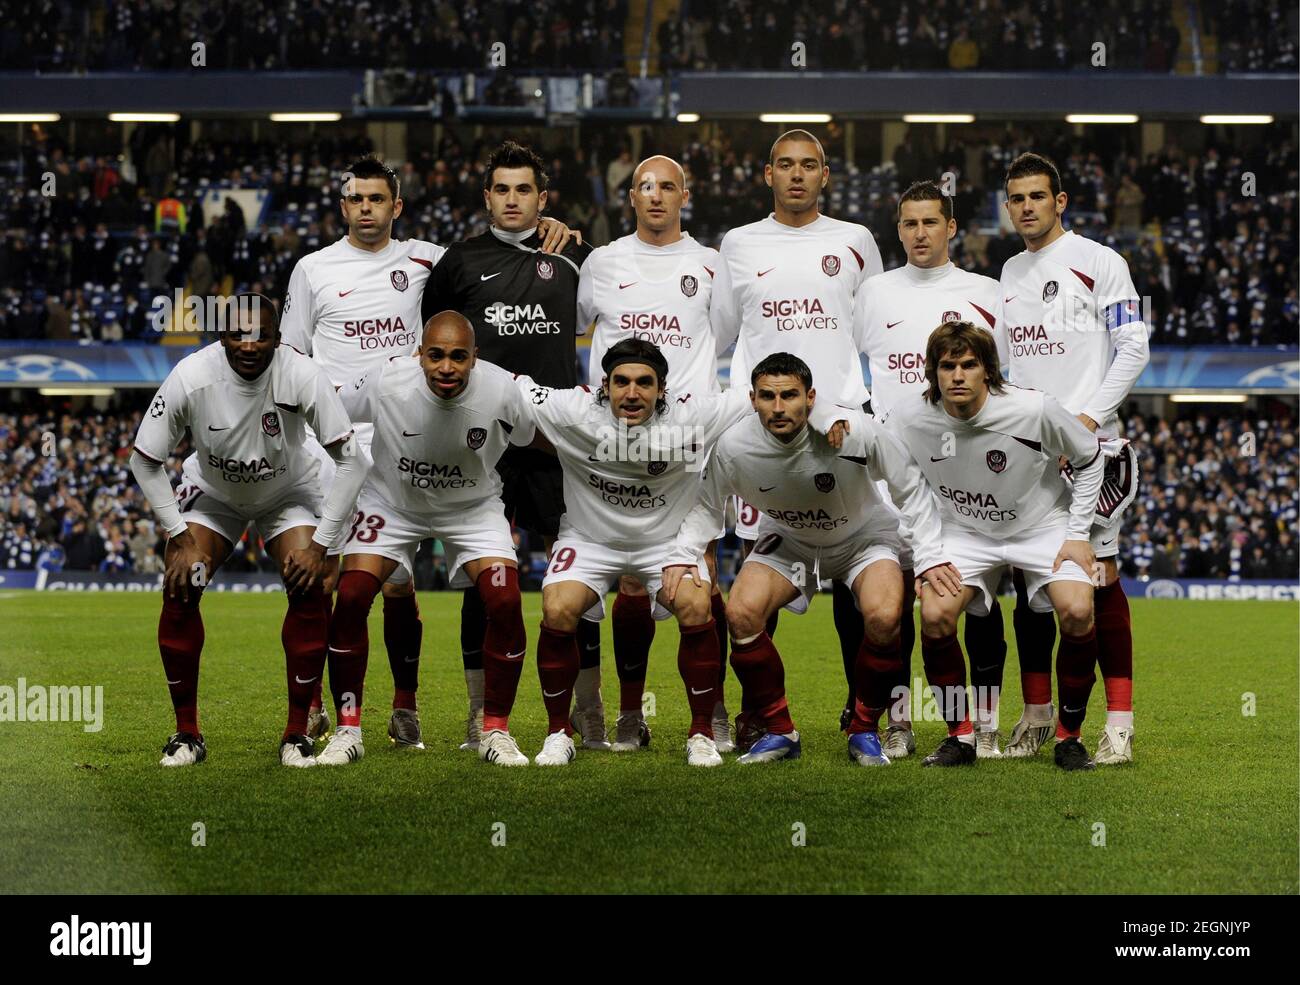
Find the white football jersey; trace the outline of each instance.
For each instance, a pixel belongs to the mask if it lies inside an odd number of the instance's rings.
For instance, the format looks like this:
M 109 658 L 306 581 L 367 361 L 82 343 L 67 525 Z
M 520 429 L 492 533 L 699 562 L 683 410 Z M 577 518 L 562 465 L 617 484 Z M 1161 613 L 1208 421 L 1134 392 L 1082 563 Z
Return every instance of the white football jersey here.
M 281 340 L 316 359 L 336 386 L 345 386 L 383 363 L 389 356 L 409 354 L 418 348 L 422 328 L 421 303 L 424 286 L 433 268 L 446 249 L 428 242 L 391 240 L 385 249 L 375 253 L 351 246 L 346 237 L 299 260 L 292 273 L 282 312 Z
M 872 234 L 863 226 L 822 215 L 805 227 L 786 226 L 770 215 L 765 219 L 731 230 L 723 237 L 712 305 L 712 319 L 719 353 L 736 341 L 731 367 L 731 384 L 748 390 L 752 368 L 768 354 L 785 351 L 800 357 L 809 367 L 818 396 L 839 405 L 859 407 L 867 398 L 853 325 L 853 303 L 862 281 L 882 272 L 882 261 Z
M 931 333 L 945 321 L 969 321 L 990 332 L 994 330 L 999 284 L 993 279 L 958 268 L 950 262 L 939 268 L 925 269 L 908 264 L 867 280 L 859 291 L 855 307 L 855 330 L 869 360 L 872 412 L 883 415 L 905 397 L 920 399 L 926 388 L 925 353 Z
M 417 357 L 392 357 L 379 369 L 341 389 L 344 406 L 354 421 L 374 424 L 370 453 L 374 463 L 365 488 L 378 490 L 382 498 L 397 508 L 414 513 L 434 513 L 501 495 L 502 484 L 495 467 L 508 444 L 527 445 L 533 440 L 534 428 L 512 375 L 484 360 L 476 361 L 464 392 L 448 400 L 431 393 Z
M 700 245 L 686 233 L 678 242 L 662 247 L 647 244 L 634 233 L 593 251 L 582 268 L 577 296 L 579 331 L 593 325 L 588 378 L 590 387 L 598 390 L 604 375 L 599 362 L 611 346 L 626 338 L 641 338 L 656 345 L 668 361 L 667 395 L 685 393 L 704 394 L 719 390 L 716 367 L 716 349 L 709 313 L 714 278 L 719 262 L 718 251 Z
M 189 427 L 193 452 L 186 461 L 204 492 L 231 506 L 257 512 L 298 484 L 311 481 L 319 470 L 318 460 L 304 448 L 305 428 L 308 424 L 327 446 L 352 434 L 352 427 L 338 394 L 324 372 L 309 358 L 288 345 L 278 345 L 269 367 L 253 382 L 246 381 L 231 368 L 220 343 L 213 343 L 182 359 L 167 376 L 144 415 L 134 445 L 149 458 L 163 463 Z
M 953 523 L 995 540 L 1068 519 L 1072 538 L 1088 541 L 1102 478 L 1103 462 L 1099 440 L 1052 397 L 1039 391 L 1007 385 L 1002 394 L 990 392 L 982 409 L 967 421 L 951 417 L 941 404 L 908 400 L 880 419 L 880 423 L 900 438 L 935 492 L 946 524 Z M 1076 470 L 1073 493 L 1058 471 L 1058 457 L 1064 455 Z M 861 412 L 839 411 L 850 418 L 851 431 L 859 429 L 868 419 Z
M 1089 415 L 1105 433 L 1116 433 L 1118 411 L 1150 359 L 1148 337 L 1139 298 L 1124 259 L 1112 249 L 1069 231 L 1038 252 L 1025 251 L 1008 260 L 1002 271 L 1000 305 L 995 332 L 1001 359 L 1015 383 L 1050 393 L 1072 413 Z
M 696 563 L 716 533 L 717 518 L 728 495 L 738 495 L 803 544 L 826 548 L 850 539 L 885 511 L 876 483 L 884 479 L 904 516 L 903 535 L 912 538 L 917 572 L 943 562 L 941 521 L 930 488 L 905 447 L 873 419 L 859 413 L 841 450 L 833 448 L 823 434 L 806 425 L 787 445 L 768 432 L 755 412 L 721 434 L 710 458 L 701 501 L 686 518 L 678 534 L 674 561 Z M 841 417 L 836 407 L 826 411 L 830 422 Z M 826 407 L 820 400 L 814 410 Z
M 640 550 L 655 544 L 670 545 L 685 515 L 695 504 L 701 492 L 701 469 L 719 434 L 752 410 L 747 391 L 734 388 L 722 393 L 667 397 L 665 411 L 655 414 L 648 424 L 628 429 L 615 419 L 608 403 L 587 387 L 552 390 L 523 375 L 516 378 L 537 427 L 555 448 L 563 469 L 566 512 L 561 522 L 560 538 L 570 537 L 624 551 Z

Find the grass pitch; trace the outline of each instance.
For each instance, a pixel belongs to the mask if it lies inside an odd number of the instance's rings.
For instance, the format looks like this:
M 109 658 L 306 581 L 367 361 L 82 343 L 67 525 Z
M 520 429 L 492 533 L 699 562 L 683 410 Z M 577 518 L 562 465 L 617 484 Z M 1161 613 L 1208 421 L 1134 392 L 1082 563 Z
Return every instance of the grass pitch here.
M 921 770 L 919 756 L 870 771 L 850 764 L 836 724 L 845 689 L 827 597 L 802 618 L 783 614 L 776 640 L 785 660 L 791 709 L 805 742 L 802 761 L 697 771 L 684 765 L 686 701 L 676 670 L 676 628 L 660 623 L 647 680 L 657 704 L 652 748 L 636 755 L 582 752 L 568 769 L 496 769 L 455 748 L 462 739 L 465 698 L 458 649 L 459 594 L 426 594 L 420 599 L 425 628 L 420 688 L 426 752 L 396 752 L 384 736 L 391 689 L 377 605 L 365 705 L 366 758 L 348 767 L 299 771 L 279 767 L 276 752 L 283 719 L 282 596 L 212 595 L 203 602 L 207 633 L 199 707 L 210 759 L 198 767 L 164 771 L 156 762 L 174 725 L 155 642 L 157 594 L 0 594 L 0 685 L 103 685 L 103 730 L 88 734 L 79 723 L 0 722 L 0 890 L 11 892 L 763 892 L 884 892 L 1295 893 L 1298 867 L 1297 609 L 1287 603 L 1132 601 L 1136 658 L 1137 762 L 1129 766 L 1067 776 L 1053 767 L 1049 748 L 1032 761 L 982 762 L 970 769 Z M 530 648 L 511 728 L 530 757 L 540 749 L 545 722 L 533 657 L 541 597 L 524 596 Z M 1001 719 L 1006 734 L 1021 711 L 1013 640 Z M 605 623 L 605 700 L 612 728 L 618 691 Z M 1099 682 L 1083 736 L 1093 750 L 1105 709 Z M 944 737 L 940 722 L 918 722 L 918 753 L 929 753 Z M 729 707 L 738 705 L 738 686 L 728 675 Z

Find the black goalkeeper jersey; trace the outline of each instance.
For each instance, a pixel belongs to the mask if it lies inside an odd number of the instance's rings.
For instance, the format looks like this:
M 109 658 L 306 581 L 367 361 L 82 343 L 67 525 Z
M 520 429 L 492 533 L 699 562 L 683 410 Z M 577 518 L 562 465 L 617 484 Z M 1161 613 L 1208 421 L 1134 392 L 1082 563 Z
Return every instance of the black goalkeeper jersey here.
M 544 385 L 560 388 L 576 387 L 577 295 L 580 269 L 593 248 L 571 243 L 559 254 L 539 253 L 540 241 L 536 232 L 520 244 L 504 241 L 489 231 L 450 246 L 429 277 L 422 297 L 422 323 L 441 310 L 459 311 L 473 324 L 480 357 L 514 373 L 525 373 Z

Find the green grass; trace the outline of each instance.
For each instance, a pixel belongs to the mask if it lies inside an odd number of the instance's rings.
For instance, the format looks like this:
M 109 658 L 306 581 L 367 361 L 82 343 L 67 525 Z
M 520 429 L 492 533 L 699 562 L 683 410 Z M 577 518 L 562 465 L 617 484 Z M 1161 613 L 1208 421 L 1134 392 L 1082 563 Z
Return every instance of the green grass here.
M 784 615 L 776 638 L 785 659 L 791 709 L 805 740 L 802 761 L 755 768 L 688 769 L 684 761 L 685 694 L 675 669 L 676 629 L 660 623 L 647 683 L 658 699 L 652 749 L 632 756 L 582 752 L 568 769 L 495 769 L 456 749 L 463 730 L 464 690 L 457 645 L 458 595 L 422 596 L 425 630 L 421 696 L 427 752 L 399 753 L 384 738 L 390 687 L 377 605 L 366 703 L 367 757 L 349 768 L 291 771 L 279 767 L 275 752 L 283 719 L 282 596 L 213 595 L 204 602 L 207 640 L 199 700 L 210 760 L 199 767 L 172 771 L 157 767 L 159 749 L 174 725 L 155 643 L 158 598 L 147 594 L 6 593 L 0 597 L 0 684 L 103 684 L 106 708 L 103 731 L 91 734 L 75 723 L 0 723 L 0 890 L 23 892 L 839 892 L 1291 893 L 1297 891 L 1297 611 L 1285 603 L 1134 601 L 1138 761 L 1131 766 L 1067 776 L 1053 768 L 1049 749 L 1032 761 L 986 762 L 962 771 L 920 770 L 919 756 L 874 771 L 851 766 L 835 725 L 845 689 L 826 597 L 802 618 Z M 512 727 L 527 754 L 539 749 L 545 723 L 532 655 L 540 597 L 525 597 L 530 650 Z M 1002 713 L 1005 732 L 1020 712 L 1013 641 Z M 1084 736 L 1093 748 L 1105 705 L 1098 685 Z M 944 736 L 940 723 L 918 724 L 920 751 L 929 752 Z M 505 823 L 506 846 L 492 846 L 494 823 Z M 206 827 L 206 847 L 191 845 L 196 821 Z M 795 823 L 806 826 L 806 847 L 791 845 Z M 1255 694 L 1256 715 L 1242 716 L 1245 692 Z M 1093 846 L 1095 822 L 1105 824 L 1105 847 Z M 606 622 L 606 677 L 614 682 Z M 607 704 L 616 705 L 616 682 L 605 686 Z

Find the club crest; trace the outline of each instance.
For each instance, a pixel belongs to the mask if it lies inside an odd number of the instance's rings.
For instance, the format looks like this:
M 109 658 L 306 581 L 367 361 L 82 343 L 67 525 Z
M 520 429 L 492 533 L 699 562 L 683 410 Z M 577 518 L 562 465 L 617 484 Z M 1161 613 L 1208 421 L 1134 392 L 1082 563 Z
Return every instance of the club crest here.
M 1043 290 L 1042 298 L 1044 303 L 1050 302 L 1054 299 L 1058 292 L 1059 286 L 1057 281 L 1053 280 L 1046 283 Z
M 281 431 L 280 421 L 276 412 L 268 412 L 262 415 L 261 423 L 264 433 L 271 437 L 275 437 L 279 435 Z
M 537 262 L 537 275 L 544 280 L 551 280 L 555 272 L 554 266 L 550 261 L 542 259 Z
M 828 493 L 834 489 L 836 484 L 835 476 L 831 473 L 819 473 L 814 476 L 815 487 L 819 492 Z
M 841 266 L 841 262 L 838 256 L 832 254 L 830 255 L 824 255 L 822 259 L 821 264 L 824 273 L 828 276 L 834 276 L 838 274 Z
M 682 275 L 680 285 L 683 296 L 692 297 L 697 293 L 698 285 L 697 278 L 692 275 Z
M 998 450 L 992 450 L 986 453 L 986 462 L 991 471 L 995 473 L 1002 473 L 1006 467 L 1007 461 L 1005 452 Z
M 942 323 L 957 322 L 962 320 L 960 312 L 954 310 L 944 311 L 941 321 Z
M 660 476 L 666 471 L 668 462 L 664 461 L 653 461 L 648 463 L 648 473 L 652 476 Z
M 406 291 L 409 285 L 408 275 L 402 270 L 390 271 L 390 279 L 393 287 L 399 291 Z
M 485 428 L 477 427 L 468 428 L 467 435 L 467 446 L 472 450 L 477 450 L 483 446 L 487 436 L 487 432 Z

